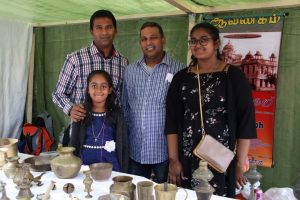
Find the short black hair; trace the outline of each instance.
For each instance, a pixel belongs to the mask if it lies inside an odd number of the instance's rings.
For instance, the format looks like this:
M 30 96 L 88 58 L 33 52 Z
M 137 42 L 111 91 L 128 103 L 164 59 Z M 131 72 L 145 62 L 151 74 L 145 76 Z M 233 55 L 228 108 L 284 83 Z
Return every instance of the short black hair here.
M 141 26 L 140 30 L 140 34 L 142 30 L 148 27 L 154 27 L 158 28 L 159 32 L 162 38 L 163 36 L 164 38 L 164 34 L 162 28 L 158 23 L 154 22 L 146 22 Z
M 90 30 L 94 29 L 93 28 L 93 23 L 95 18 L 108 18 L 112 20 L 114 28 L 117 29 L 116 19 L 115 18 L 113 14 L 111 14 L 113 13 L 107 10 L 96 10 L 98 11 L 94 12 L 90 19 Z

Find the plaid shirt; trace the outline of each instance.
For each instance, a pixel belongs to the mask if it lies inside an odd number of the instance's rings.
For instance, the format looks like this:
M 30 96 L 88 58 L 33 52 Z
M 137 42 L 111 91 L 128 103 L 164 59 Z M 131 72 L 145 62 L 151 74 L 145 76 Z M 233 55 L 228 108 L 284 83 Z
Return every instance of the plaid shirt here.
M 112 56 L 108 58 L 104 58 L 103 54 L 99 52 L 93 42 L 89 47 L 81 49 L 68 55 L 65 60 L 64 65 L 60 73 L 58 81 L 56 87 L 53 92 L 52 95 L 53 102 L 57 105 L 62 109 L 64 113 L 68 115 L 71 109 L 73 104 L 80 104 L 84 102 L 85 95 L 85 91 L 87 86 L 87 77 L 92 71 L 101 69 L 107 71 L 111 75 L 113 82 L 114 89 L 116 93 L 119 100 L 121 95 L 121 88 L 124 71 L 128 61 L 126 58 L 113 48 Z
M 172 77 L 177 71 L 181 70 L 184 66 L 165 54 L 162 62 L 156 65 L 152 72 L 148 71 L 143 57 L 134 63 L 127 66 L 125 71 L 122 98 L 122 104 L 124 111 L 125 118 L 128 124 L 129 130 L 130 157 L 137 162 L 144 164 L 155 164 L 163 162 L 168 159 L 167 144 L 166 137 L 164 133 L 165 123 L 165 116 L 166 96 Z

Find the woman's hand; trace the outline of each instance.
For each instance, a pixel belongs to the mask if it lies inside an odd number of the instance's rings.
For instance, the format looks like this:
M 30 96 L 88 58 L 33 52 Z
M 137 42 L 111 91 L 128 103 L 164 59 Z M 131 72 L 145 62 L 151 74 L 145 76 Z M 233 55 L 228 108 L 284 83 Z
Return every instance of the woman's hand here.
M 237 162 L 236 171 L 236 184 L 237 188 L 241 188 L 243 186 L 247 183 L 247 180 L 245 176 L 244 177 L 244 173 L 249 169 L 249 162 L 247 158 L 244 162 L 239 161 Z
M 185 179 L 185 178 L 183 174 L 183 169 L 181 164 L 179 160 L 171 160 L 170 158 L 169 163 L 169 167 L 168 178 L 168 182 L 176 185 L 179 186 L 181 185 L 181 179 Z
M 247 180 L 243 173 L 247 171 L 249 168 L 248 154 L 250 145 L 250 139 L 238 139 L 237 142 L 236 153 L 237 157 L 236 176 L 236 184 L 237 188 L 241 188 L 242 186 L 246 184 Z

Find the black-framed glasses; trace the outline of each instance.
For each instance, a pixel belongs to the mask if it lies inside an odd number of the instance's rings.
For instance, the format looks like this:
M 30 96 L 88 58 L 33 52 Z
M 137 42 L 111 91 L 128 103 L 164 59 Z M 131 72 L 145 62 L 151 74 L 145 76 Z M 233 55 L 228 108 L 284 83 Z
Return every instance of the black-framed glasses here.
M 199 39 L 192 39 L 188 41 L 189 46 L 197 46 L 195 45 L 200 44 L 202 46 L 206 46 L 211 38 L 209 37 L 204 36 Z

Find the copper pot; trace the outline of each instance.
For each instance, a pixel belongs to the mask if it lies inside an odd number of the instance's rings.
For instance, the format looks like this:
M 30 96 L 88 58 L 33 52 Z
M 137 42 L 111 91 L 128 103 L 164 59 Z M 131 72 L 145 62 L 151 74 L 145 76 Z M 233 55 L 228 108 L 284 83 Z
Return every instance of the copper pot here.
M 7 157 L 12 157 L 17 156 L 17 147 L 18 139 L 10 138 L 0 138 L 0 148 L 7 148 L 6 155 L 7 153 Z

